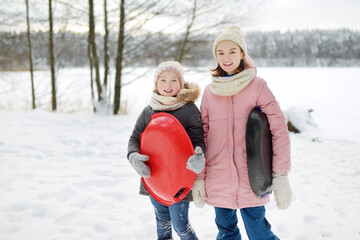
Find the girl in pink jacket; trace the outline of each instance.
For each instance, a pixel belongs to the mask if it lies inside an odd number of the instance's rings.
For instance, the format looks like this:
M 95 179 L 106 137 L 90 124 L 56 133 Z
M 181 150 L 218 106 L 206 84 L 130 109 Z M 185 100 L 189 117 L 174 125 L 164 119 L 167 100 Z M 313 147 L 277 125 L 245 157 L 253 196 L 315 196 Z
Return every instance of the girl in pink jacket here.
M 256 75 L 256 69 L 253 62 L 247 55 L 247 49 L 245 39 L 240 29 L 235 26 L 231 26 L 220 34 L 216 39 L 213 45 L 213 54 L 218 63 L 212 74 L 212 82 L 205 88 L 201 105 L 201 110 L 204 132 L 204 138 L 206 145 L 206 165 L 204 171 L 198 175 L 192 190 L 195 205 L 201 207 L 206 203 L 215 207 L 216 216 L 215 221 L 219 231 L 216 239 L 242 239 L 237 224 L 237 210 L 239 208 L 249 240 L 260 239 L 280 239 L 272 233 L 270 224 L 265 217 L 265 204 L 269 202 L 269 195 L 262 198 L 257 197 L 250 186 L 247 163 L 246 142 L 245 136 L 247 119 L 252 109 L 257 105 L 266 115 L 269 123 L 272 136 L 273 156 L 273 163 L 272 168 L 273 174 L 272 187 L 278 208 L 283 209 L 289 207 L 291 200 L 291 191 L 287 175 L 290 169 L 290 141 L 286 121 L 277 101 L 264 80 Z

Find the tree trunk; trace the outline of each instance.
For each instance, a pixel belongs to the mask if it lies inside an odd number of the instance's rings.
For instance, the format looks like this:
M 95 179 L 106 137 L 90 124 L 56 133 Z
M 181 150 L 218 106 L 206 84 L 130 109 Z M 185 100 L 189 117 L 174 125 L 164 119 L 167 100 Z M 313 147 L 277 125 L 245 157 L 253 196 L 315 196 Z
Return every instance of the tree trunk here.
M 53 27 L 52 8 L 52 0 L 49 0 L 49 41 L 50 61 L 51 76 L 52 96 L 52 111 L 56 111 L 57 106 L 56 99 L 56 89 L 55 70 L 55 63 L 54 54 L 53 35 Z
M 124 35 L 125 15 L 124 5 L 125 0 L 121 0 L 120 7 L 120 22 L 119 29 L 118 44 L 118 48 L 116 60 L 116 74 L 115 85 L 114 102 L 114 106 L 113 113 L 114 115 L 118 114 L 119 108 L 120 110 L 121 94 L 121 87 L 122 67 L 123 56 L 124 42 Z
M 99 62 L 97 54 L 97 50 L 95 40 L 95 26 L 93 0 L 89 0 L 89 39 L 91 47 L 91 49 L 93 64 L 95 68 L 95 80 L 97 88 L 98 98 L 98 102 L 102 101 L 102 89 L 100 81 L 99 64 Z
M 31 80 L 31 84 L 32 102 L 32 109 L 36 109 L 35 98 L 34 82 L 33 77 L 33 69 L 32 52 L 31 37 L 30 33 L 30 29 L 29 12 L 29 7 L 28 0 L 25 0 L 26 6 L 26 13 L 27 31 L 27 39 L 29 51 L 29 61 Z
M 93 62 L 91 53 L 91 49 L 90 38 L 88 35 L 88 46 L 87 51 L 88 49 L 88 54 L 90 69 L 90 82 L 91 96 L 92 104 L 95 100 L 95 98 L 93 84 Z M 95 111 L 96 109 L 94 108 L 93 110 Z
M 104 40 L 104 79 L 103 83 L 105 95 L 107 95 L 108 80 L 109 68 L 109 61 L 108 44 L 109 32 L 108 27 L 107 4 L 107 0 L 104 0 L 104 27 L 105 31 Z

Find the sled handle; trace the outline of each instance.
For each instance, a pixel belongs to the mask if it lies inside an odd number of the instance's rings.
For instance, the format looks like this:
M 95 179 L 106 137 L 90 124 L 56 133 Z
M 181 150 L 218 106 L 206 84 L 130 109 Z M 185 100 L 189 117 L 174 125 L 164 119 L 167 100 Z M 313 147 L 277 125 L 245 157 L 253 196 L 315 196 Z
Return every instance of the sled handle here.
M 182 188 L 175 194 L 173 198 L 175 202 L 179 202 L 180 201 L 184 198 L 185 198 L 188 193 L 190 190 L 190 188 L 186 187 L 187 188 Z

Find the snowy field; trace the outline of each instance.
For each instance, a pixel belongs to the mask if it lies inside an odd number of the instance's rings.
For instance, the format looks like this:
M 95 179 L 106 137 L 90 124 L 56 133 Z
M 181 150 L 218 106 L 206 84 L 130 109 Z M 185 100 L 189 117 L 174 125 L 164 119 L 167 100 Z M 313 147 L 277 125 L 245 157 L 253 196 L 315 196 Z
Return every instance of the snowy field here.
M 30 111 L 30 86 L 29 73 L 19 72 L 0 72 L 0 240 L 139 240 L 156 239 L 155 217 L 149 199 L 138 194 L 139 178 L 126 159 L 127 142 L 139 112 L 147 103 L 152 90 L 153 70 L 129 86 L 123 87 L 122 99 L 128 103 L 127 115 L 113 116 L 101 116 L 92 114 L 87 69 L 71 69 L 60 72 L 58 83 L 58 113 L 50 113 L 49 72 L 39 71 L 35 73 L 39 110 Z M 360 68 L 260 68 L 257 74 L 266 80 L 289 118 L 300 123 L 304 133 L 291 135 L 292 151 L 292 170 L 289 176 L 293 192 L 293 202 L 289 209 L 282 211 L 277 209 L 273 200 L 266 206 L 268 219 L 276 235 L 284 240 L 360 240 L 360 163 Z M 213 208 L 209 206 L 199 209 L 191 203 L 190 220 L 200 240 L 213 240 L 217 234 Z M 202 88 L 211 80 L 205 69 L 189 69 L 185 75 L 185 79 L 198 82 Z M 311 123 L 306 123 L 301 116 L 308 109 L 313 109 Z M 239 224 L 243 239 L 248 239 L 240 219 Z

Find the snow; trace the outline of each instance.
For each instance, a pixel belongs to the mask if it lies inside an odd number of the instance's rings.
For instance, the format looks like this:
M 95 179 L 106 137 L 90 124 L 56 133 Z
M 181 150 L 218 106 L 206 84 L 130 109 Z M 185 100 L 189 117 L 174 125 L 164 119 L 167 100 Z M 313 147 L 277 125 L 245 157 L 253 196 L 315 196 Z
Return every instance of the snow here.
M 155 217 L 149 199 L 138 194 L 139 178 L 126 159 L 127 142 L 139 112 L 146 104 L 152 88 L 152 71 L 132 84 L 123 88 L 123 100 L 128 102 L 128 115 L 112 116 L 94 115 L 91 111 L 87 69 L 68 69 L 61 73 L 57 89 L 60 95 L 58 113 L 50 112 L 49 76 L 47 71 L 36 72 L 35 76 L 40 109 L 29 111 L 31 98 L 29 74 L 20 72 L 0 72 L 0 240 L 71 240 L 156 239 Z M 359 204 L 360 174 L 359 158 L 360 154 L 360 119 L 359 68 L 259 68 L 257 74 L 266 80 L 289 118 L 302 125 L 303 133 L 291 134 L 292 170 L 289 176 L 293 192 L 293 203 L 288 210 L 278 210 L 273 200 L 266 206 L 268 219 L 279 238 L 291 240 L 340 239 L 360 240 Z M 199 238 L 205 240 L 215 239 L 217 231 L 214 221 L 214 209 L 209 206 L 199 209 L 190 204 L 190 220 Z M 202 88 L 211 80 L 205 69 L 187 69 L 185 78 L 199 83 Z M 239 213 L 239 224 L 243 239 L 248 240 Z M 310 115 L 304 114 L 309 108 L 314 110 Z

